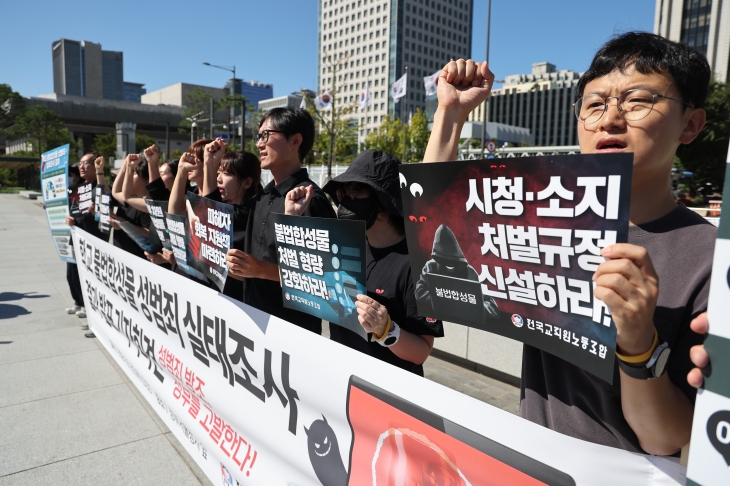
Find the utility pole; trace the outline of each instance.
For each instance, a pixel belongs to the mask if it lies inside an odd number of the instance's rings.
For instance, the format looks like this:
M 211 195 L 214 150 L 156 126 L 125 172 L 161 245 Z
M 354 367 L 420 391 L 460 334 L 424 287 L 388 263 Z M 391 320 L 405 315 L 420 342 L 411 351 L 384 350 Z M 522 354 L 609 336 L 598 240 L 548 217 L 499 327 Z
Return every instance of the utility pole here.
M 486 133 L 486 129 L 488 121 L 489 101 L 489 97 L 484 101 L 483 108 L 483 118 L 481 136 L 481 151 L 480 158 L 484 160 L 485 153 Z M 489 60 L 490 36 L 491 8 L 491 0 L 488 0 L 487 28 L 486 35 L 486 51 L 485 60 L 488 64 Z
M 210 101 L 210 135 L 209 137 L 211 140 L 214 139 L 214 100 L 212 95 L 211 94 Z
M 401 119 L 403 126 L 403 156 L 401 160 L 402 163 L 406 163 L 406 150 L 408 138 L 408 128 L 407 121 L 403 121 L 407 116 L 406 112 L 407 110 L 408 88 L 409 81 L 407 76 L 408 72 L 408 66 L 405 66 L 406 84 L 406 93 L 402 98 L 403 102 L 401 114 Z

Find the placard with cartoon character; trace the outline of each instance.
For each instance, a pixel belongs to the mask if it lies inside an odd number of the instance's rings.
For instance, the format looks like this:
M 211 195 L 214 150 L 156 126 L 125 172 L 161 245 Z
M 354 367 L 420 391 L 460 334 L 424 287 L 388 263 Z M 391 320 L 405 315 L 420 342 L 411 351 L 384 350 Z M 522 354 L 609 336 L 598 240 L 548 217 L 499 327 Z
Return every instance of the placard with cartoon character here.
M 284 307 L 306 313 L 344 327 L 367 339 L 367 334 L 359 322 L 355 303 L 357 294 L 366 294 L 365 257 L 365 222 L 273 214 L 278 260 L 281 276 Z
M 721 215 L 715 249 L 708 307 L 709 333 L 704 344 L 710 358 L 710 365 L 702 372 L 705 376 L 703 388 L 698 391 L 695 405 L 686 484 L 695 486 L 700 485 L 709 486 L 730 484 L 730 320 L 728 316 L 730 312 L 730 216 L 726 213 Z M 730 151 L 725 175 L 724 196 L 730 196 Z
M 565 359 L 610 383 L 613 378 L 616 329 L 607 306 L 593 296 L 592 274 L 603 260 L 600 249 L 613 243 L 627 241 L 633 154 L 628 154 L 526 157 L 509 159 L 399 165 L 407 240 L 419 313 L 495 333 L 518 340 Z

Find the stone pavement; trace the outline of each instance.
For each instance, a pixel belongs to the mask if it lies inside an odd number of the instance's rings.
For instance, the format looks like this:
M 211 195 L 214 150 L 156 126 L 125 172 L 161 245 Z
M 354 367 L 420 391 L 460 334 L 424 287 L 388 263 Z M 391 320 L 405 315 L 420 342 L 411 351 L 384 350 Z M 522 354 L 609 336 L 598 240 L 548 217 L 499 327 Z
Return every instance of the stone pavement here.
M 0 486 L 50 484 L 146 484 L 206 485 L 211 484 L 172 434 L 97 340 L 84 338 L 80 320 L 63 312 L 72 302 L 66 281 L 66 264 L 60 261 L 52 244 L 44 212 L 39 203 L 13 195 L 0 194 L 0 391 Z M 425 364 L 427 378 L 514 413 L 518 411 L 519 389 L 432 357 Z

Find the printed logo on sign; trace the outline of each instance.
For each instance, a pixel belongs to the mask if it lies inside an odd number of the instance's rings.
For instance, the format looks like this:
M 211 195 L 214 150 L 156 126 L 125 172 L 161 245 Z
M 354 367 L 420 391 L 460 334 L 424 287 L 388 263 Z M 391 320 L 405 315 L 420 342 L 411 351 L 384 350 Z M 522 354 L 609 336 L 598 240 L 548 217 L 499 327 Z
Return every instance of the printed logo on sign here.
M 227 470 L 223 464 L 221 464 L 221 471 L 222 475 L 223 483 L 224 486 L 232 486 L 233 484 L 233 478 Z
M 290 300 L 290 295 L 287 291 L 287 293 L 285 293 L 285 296 L 286 300 Z
M 712 414 L 709 418 L 707 424 L 707 431 L 708 437 L 712 445 L 722 456 L 728 466 L 730 466 L 730 411 L 725 410 L 721 410 Z
M 513 314 L 511 318 L 512 323 L 517 327 L 520 328 L 523 326 L 523 320 L 521 316 L 517 314 Z

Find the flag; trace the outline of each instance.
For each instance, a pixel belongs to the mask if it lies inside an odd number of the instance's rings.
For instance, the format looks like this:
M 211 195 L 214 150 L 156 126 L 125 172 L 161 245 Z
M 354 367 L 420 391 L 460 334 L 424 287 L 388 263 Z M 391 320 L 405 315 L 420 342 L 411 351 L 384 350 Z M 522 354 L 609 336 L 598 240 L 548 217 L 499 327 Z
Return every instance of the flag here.
M 391 95 L 394 101 L 394 102 L 398 102 L 399 99 L 406 95 L 407 89 L 407 72 L 400 78 L 394 82 L 391 88 Z
M 306 99 L 305 97 L 302 97 L 302 100 L 299 107 L 301 109 L 305 109 L 307 108 Z
M 371 100 L 369 88 L 369 81 L 365 83 L 364 91 L 360 94 L 359 110 L 362 111 L 367 109 L 371 104 Z
M 437 90 L 438 80 L 442 71 L 437 71 L 437 72 L 429 76 L 424 77 L 424 82 L 425 92 L 426 96 L 433 96 L 437 94 Z
M 316 109 L 320 111 L 325 110 L 331 109 L 332 98 L 330 93 L 328 91 L 315 98 L 314 102 Z

